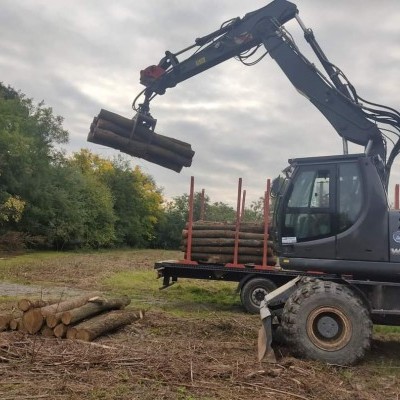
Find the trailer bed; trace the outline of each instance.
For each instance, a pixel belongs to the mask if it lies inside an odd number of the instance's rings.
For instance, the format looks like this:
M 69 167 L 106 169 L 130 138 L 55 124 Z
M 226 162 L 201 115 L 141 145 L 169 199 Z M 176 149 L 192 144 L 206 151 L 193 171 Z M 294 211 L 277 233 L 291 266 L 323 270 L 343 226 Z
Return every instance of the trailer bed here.
M 338 275 L 328 274 L 323 274 L 318 272 L 294 271 L 284 270 L 279 267 L 269 266 L 265 267 L 245 264 L 244 265 L 205 263 L 196 263 L 183 261 L 169 260 L 167 261 L 160 261 L 155 264 L 155 269 L 159 278 L 163 278 L 163 285 L 161 289 L 166 288 L 177 281 L 179 278 L 183 278 L 207 280 L 216 280 L 236 282 L 242 285 L 248 280 L 257 276 L 272 280 L 279 287 L 298 276 L 306 276 L 327 279 L 338 279 Z

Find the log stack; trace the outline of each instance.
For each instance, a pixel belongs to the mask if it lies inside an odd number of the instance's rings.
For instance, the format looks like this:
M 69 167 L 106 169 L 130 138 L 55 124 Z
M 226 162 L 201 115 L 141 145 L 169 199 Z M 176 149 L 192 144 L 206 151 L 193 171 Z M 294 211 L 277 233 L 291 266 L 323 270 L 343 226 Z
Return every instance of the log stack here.
M 194 261 L 225 264 L 234 262 L 234 253 L 236 229 L 236 225 L 233 223 L 212 222 L 208 221 L 198 221 L 193 223 L 192 230 L 192 235 L 191 258 Z M 238 263 L 243 264 L 252 264 L 261 265 L 263 260 L 264 238 L 264 223 L 245 223 L 241 222 L 239 230 L 238 253 Z M 276 258 L 274 254 L 274 246 L 272 242 L 268 240 L 267 245 L 267 261 L 268 265 L 276 265 Z M 188 242 L 188 224 L 182 234 L 182 246 L 181 250 L 186 251 Z
M 17 303 L 21 315 L 9 314 L 0 315 L 0 330 L 17 330 L 31 334 L 40 334 L 46 337 L 69 338 L 74 338 L 87 341 L 91 341 L 99 336 L 143 318 L 143 311 L 137 312 L 123 309 L 130 303 L 129 297 L 108 298 L 97 292 L 93 292 L 81 296 L 60 302 L 49 303 L 39 300 L 22 299 Z
M 136 123 L 135 119 L 129 119 L 109 111 L 102 109 L 98 115 L 93 120 L 87 140 L 94 143 L 110 147 L 135 157 L 141 158 L 169 169 L 179 172 L 185 167 L 191 166 L 192 160 L 194 153 L 190 144 L 158 134 L 139 121 Z

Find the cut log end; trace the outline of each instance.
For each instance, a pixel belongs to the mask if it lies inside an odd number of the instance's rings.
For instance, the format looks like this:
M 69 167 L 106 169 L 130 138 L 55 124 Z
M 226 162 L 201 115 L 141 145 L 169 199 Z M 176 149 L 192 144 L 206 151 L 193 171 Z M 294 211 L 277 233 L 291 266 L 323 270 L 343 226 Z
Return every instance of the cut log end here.
M 68 331 L 68 327 L 65 325 L 61 323 L 55 327 L 53 333 L 54 331 L 54 336 L 58 338 L 64 338 L 66 335 Z
M 13 315 L 11 314 L 7 314 L 5 315 L 0 315 L 0 332 L 8 329 L 9 327 L 10 322 L 13 320 Z
M 24 313 L 22 318 L 23 324 L 28 333 L 33 334 L 35 334 L 39 332 L 42 327 L 44 322 L 44 318 L 42 314 L 40 309 L 33 308 Z
M 76 339 L 77 329 L 73 327 L 68 327 L 66 334 L 66 338 L 70 340 L 72 340 Z
M 54 333 L 53 329 L 49 327 L 46 325 L 42 327 L 41 331 L 41 335 L 45 337 L 54 337 Z

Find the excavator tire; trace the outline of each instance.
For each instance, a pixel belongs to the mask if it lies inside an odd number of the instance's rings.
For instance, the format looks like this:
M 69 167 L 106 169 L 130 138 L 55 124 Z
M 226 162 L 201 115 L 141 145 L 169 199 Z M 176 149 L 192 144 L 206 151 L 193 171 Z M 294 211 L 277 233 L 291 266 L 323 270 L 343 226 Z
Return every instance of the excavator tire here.
M 274 282 L 268 279 L 260 277 L 256 277 L 247 281 L 242 287 L 240 292 L 241 302 L 244 307 L 246 311 L 252 314 L 258 314 L 261 302 L 264 299 L 265 295 L 271 292 L 277 288 Z
M 360 298 L 348 286 L 329 281 L 316 280 L 307 283 L 298 288 L 290 297 L 284 307 L 282 318 L 282 328 L 285 339 L 295 355 L 309 359 L 318 360 L 337 365 L 351 365 L 362 359 L 369 348 L 372 334 L 372 323 L 368 310 Z

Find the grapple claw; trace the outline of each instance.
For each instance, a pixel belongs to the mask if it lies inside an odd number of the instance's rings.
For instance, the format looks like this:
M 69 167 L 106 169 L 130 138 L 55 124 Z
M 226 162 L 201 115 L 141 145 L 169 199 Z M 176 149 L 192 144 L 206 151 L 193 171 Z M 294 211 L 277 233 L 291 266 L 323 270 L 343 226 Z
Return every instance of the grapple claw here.
M 149 131 L 154 132 L 155 127 L 157 122 L 157 120 L 152 117 L 147 111 L 147 113 L 143 113 L 139 111 L 133 118 L 133 125 L 132 130 L 131 137 L 138 136 L 142 136 L 147 135 Z M 147 129 L 142 129 L 142 128 L 146 128 Z

